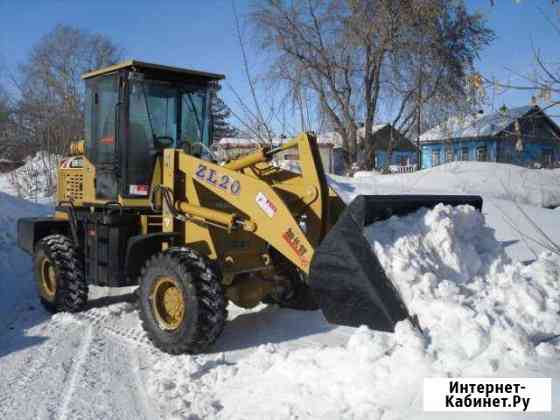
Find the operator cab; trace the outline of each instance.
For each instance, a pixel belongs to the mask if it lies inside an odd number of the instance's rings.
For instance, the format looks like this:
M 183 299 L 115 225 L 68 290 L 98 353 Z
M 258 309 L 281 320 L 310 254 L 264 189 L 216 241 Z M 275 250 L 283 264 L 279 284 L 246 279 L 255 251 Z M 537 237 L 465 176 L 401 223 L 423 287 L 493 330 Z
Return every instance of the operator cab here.
M 224 79 L 221 75 L 130 60 L 126 62 L 82 75 L 86 83 L 85 148 L 86 157 L 96 168 L 95 190 L 97 199 L 116 200 L 119 195 L 126 198 L 147 198 L 156 158 L 164 148 L 184 148 L 191 151 L 198 144 L 198 150 L 208 150 L 212 136 L 212 126 L 209 114 L 210 96 L 214 91 L 217 81 Z

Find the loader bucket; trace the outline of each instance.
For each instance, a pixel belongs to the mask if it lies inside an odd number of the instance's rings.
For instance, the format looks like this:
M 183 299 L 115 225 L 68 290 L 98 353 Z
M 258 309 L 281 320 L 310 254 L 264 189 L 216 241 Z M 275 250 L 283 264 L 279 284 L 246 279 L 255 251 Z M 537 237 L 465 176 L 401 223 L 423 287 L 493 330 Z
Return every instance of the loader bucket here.
M 408 310 L 398 291 L 387 276 L 377 257 L 363 234 L 364 228 L 372 223 L 388 219 L 393 215 L 402 216 L 414 212 L 422 207 L 433 208 L 439 203 L 455 206 L 468 204 L 482 211 L 482 198 L 478 196 L 397 195 L 376 195 L 374 196 L 359 196 L 350 203 L 316 249 L 310 267 L 309 284 L 328 322 L 341 325 L 356 326 L 365 325 L 372 329 L 390 332 L 394 332 L 396 323 L 410 317 Z

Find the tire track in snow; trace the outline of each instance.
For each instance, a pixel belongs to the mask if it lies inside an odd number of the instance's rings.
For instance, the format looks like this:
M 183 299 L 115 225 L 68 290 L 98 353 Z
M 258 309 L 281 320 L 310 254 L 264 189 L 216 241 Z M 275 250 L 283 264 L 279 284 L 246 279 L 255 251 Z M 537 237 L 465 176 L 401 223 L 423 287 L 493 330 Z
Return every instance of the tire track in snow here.
M 69 386 L 72 395 L 66 394 L 68 401 L 64 411 L 66 415 L 56 416 L 62 420 L 107 418 L 154 419 L 160 417 L 156 409 L 150 406 L 150 401 L 142 380 L 138 352 L 155 351 L 142 329 L 124 325 L 132 319 L 115 319 L 115 313 L 94 310 L 73 315 L 73 320 L 79 324 L 86 325 L 92 332 L 90 348 L 85 357 L 81 362 L 83 366 L 74 377 L 74 384 Z M 110 395 L 121 395 L 118 399 L 110 398 Z
M 22 351 L 26 353 L 23 362 L 17 363 L 12 376 L 6 379 L 6 372 L 3 372 L 3 377 L 0 386 L 0 419 L 17 418 L 21 416 L 21 407 L 25 405 L 26 396 L 28 395 L 29 390 L 35 379 L 42 376 L 46 366 L 50 363 L 51 357 L 56 351 L 58 344 L 56 337 L 53 337 L 31 349 L 26 349 Z M 44 334 L 48 334 L 51 326 L 57 327 L 57 323 L 53 322 L 40 330 Z
M 75 385 L 66 410 L 66 417 L 55 417 L 64 420 L 103 419 L 107 418 L 130 419 L 136 420 L 143 419 L 154 419 L 160 416 L 152 414 L 149 406 L 145 401 L 146 397 L 143 393 L 136 379 L 129 352 L 130 346 L 125 342 L 119 339 L 114 339 L 104 331 L 96 327 L 91 327 L 94 333 L 90 347 L 82 367 L 76 377 Z
M 58 412 L 57 418 L 61 420 L 67 420 L 68 408 L 75 390 L 80 374 L 80 372 L 86 361 L 93 337 L 93 327 L 88 325 L 79 350 L 73 365 L 70 371 L 70 378 L 69 383 L 63 394 L 63 401 Z
M 129 348 L 128 347 L 127 352 L 129 358 L 134 379 L 136 392 L 138 401 L 140 401 L 147 418 L 152 419 L 160 417 L 150 405 L 149 402 L 153 400 L 148 396 L 148 395 L 142 375 L 140 365 L 138 354 L 134 351 Z
M 139 325 L 136 327 L 129 327 L 120 325 L 114 322 L 114 316 L 110 313 L 101 313 L 95 309 L 75 315 L 76 319 L 93 325 L 117 338 L 139 346 L 145 347 L 146 349 L 153 350 L 153 346 L 144 331 Z
M 159 418 L 157 407 L 152 406 L 143 382 L 139 359 L 143 359 L 143 355 L 155 351 L 135 319 L 135 313 L 125 314 L 94 309 L 80 314 L 66 314 L 60 319 L 54 318 L 41 325 L 27 330 L 26 336 L 38 336 L 46 340 L 33 346 L 28 345 L 3 357 L 12 359 L 7 368 L 0 373 L 0 419 L 58 419 L 65 420 L 78 419 L 120 418 L 133 420 Z M 24 339 L 7 334 L 1 338 L 9 338 L 4 347 L 17 349 L 26 343 Z M 23 326 L 17 330 L 25 330 Z

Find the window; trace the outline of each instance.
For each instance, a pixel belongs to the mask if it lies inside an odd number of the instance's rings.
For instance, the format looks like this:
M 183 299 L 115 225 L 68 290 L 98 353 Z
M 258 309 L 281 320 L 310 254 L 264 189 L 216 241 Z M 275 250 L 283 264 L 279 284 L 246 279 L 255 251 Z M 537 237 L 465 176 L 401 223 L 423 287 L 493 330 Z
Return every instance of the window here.
M 157 152 L 155 139 L 161 139 L 160 144 L 167 148 L 180 147 L 186 142 L 191 143 L 203 143 L 208 146 L 209 133 L 208 126 L 206 91 L 176 84 L 156 81 L 143 80 L 133 82 L 130 87 L 129 96 L 129 135 L 127 156 L 128 164 L 127 169 L 128 175 L 127 184 L 132 185 L 148 185 L 153 169 L 153 158 Z
M 298 154 L 285 154 L 284 156 L 284 160 L 292 160 L 297 161 L 298 159 Z
M 148 185 L 153 168 L 153 161 L 156 151 L 155 139 L 166 137 L 170 139 L 170 147 L 174 147 L 177 139 L 177 92 L 171 85 L 142 81 L 131 84 L 129 99 L 129 136 L 127 156 L 128 165 L 127 169 L 128 175 L 127 184 L 132 185 Z
M 453 149 L 450 148 L 446 150 L 446 162 L 452 162 L 454 159 L 453 153 Z
M 401 155 L 400 158 L 400 166 L 407 166 L 409 161 L 405 155 Z
M 438 166 L 440 163 L 440 153 L 439 149 L 434 149 L 436 150 L 432 150 L 432 166 Z
M 169 85 L 157 83 L 142 82 L 137 82 L 132 84 L 130 94 L 130 110 L 129 118 L 131 137 L 131 149 L 149 149 L 153 148 L 153 138 L 158 137 L 169 137 L 176 143 L 177 129 L 177 94 L 176 89 Z
M 468 147 L 462 147 L 461 149 L 460 156 L 460 160 L 464 161 L 468 161 L 469 159 L 469 151 Z
M 374 165 L 375 169 L 377 169 L 381 168 L 382 164 L 382 160 L 380 155 L 376 153 L 375 156 L 374 161 Z
M 181 138 L 182 142 L 198 143 L 202 143 L 208 146 L 209 142 L 209 136 L 207 110 L 206 92 L 202 91 L 192 91 L 182 93 L 182 109 Z
M 110 163 L 114 160 L 115 144 L 115 126 L 118 97 L 117 83 L 115 77 L 109 76 L 92 81 L 88 83 L 88 100 L 86 114 L 86 133 L 88 133 L 87 145 L 88 153 L 94 163 Z
M 479 161 L 487 161 L 487 147 L 485 146 L 481 146 L 476 149 L 476 160 Z
M 543 165 L 546 167 L 551 167 L 553 163 L 553 155 L 552 150 L 548 149 L 547 150 L 543 150 Z

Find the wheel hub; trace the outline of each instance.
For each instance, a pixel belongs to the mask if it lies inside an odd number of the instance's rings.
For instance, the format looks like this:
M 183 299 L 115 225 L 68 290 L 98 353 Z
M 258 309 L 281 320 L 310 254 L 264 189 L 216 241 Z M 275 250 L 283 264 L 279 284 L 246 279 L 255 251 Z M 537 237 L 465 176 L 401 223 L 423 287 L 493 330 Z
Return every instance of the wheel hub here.
M 41 286 L 47 298 L 52 298 L 55 296 L 57 287 L 56 278 L 56 274 L 54 268 L 52 264 L 48 258 L 44 258 L 41 265 Z
M 180 326 L 183 320 L 185 312 L 185 304 L 181 289 L 179 288 L 176 280 L 170 277 L 160 277 L 155 284 L 151 296 L 152 308 L 155 316 L 161 327 L 166 330 L 175 330 Z

